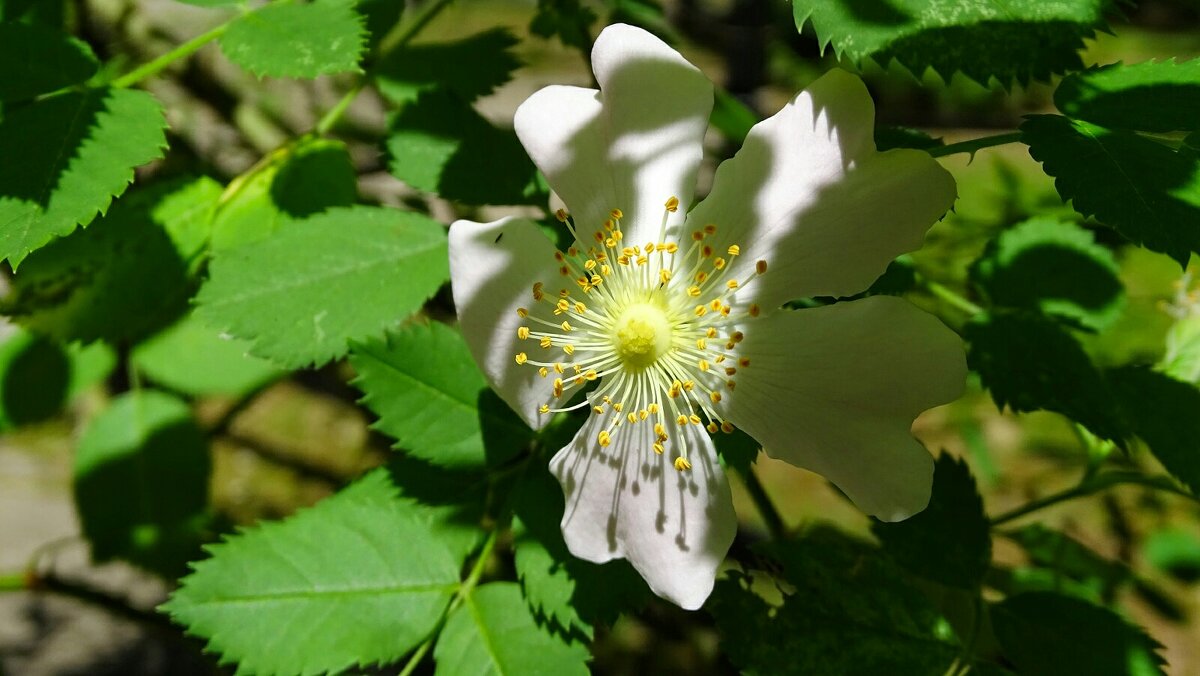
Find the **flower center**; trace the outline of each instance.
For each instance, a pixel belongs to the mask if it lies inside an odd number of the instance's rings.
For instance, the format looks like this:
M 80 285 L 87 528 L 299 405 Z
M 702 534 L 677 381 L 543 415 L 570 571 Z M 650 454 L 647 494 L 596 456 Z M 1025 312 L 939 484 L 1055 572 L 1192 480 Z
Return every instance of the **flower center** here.
M 627 308 L 616 321 L 613 337 L 613 347 L 624 363 L 634 370 L 643 370 L 652 365 L 671 348 L 673 335 L 667 314 L 661 307 L 648 303 L 635 303 Z
M 718 227 L 710 224 L 691 233 L 686 248 L 666 237 L 668 215 L 679 209 L 676 197 L 667 200 L 657 240 L 640 245 L 624 243 L 620 209 L 614 209 L 590 244 L 580 241 L 572 220 L 562 210 L 557 214 L 576 237 L 576 245 L 555 254 L 562 286 L 552 280 L 539 281 L 532 286 L 533 310 L 522 307 L 516 312 L 529 323 L 516 329 L 518 339 L 535 341 L 541 358 L 522 351 L 515 355 L 517 364 L 535 366 L 562 407 L 541 406 L 542 413 L 569 411 L 587 406 L 606 421 L 596 443 L 607 447 L 622 425 L 652 425 L 654 452 L 664 453 L 671 426 L 703 425 L 709 433 L 734 431 L 721 414 L 723 397 L 735 389 L 735 374 L 750 366 L 750 359 L 739 353 L 745 324 L 761 314 L 757 305 L 737 298 L 768 266 L 762 259 L 739 280 L 732 263 L 742 252 L 736 243 L 716 249 L 712 243 Z M 678 434 L 673 445 L 675 469 L 689 470 L 687 434 Z M 594 380 L 600 383 L 583 401 L 568 407 L 565 402 Z

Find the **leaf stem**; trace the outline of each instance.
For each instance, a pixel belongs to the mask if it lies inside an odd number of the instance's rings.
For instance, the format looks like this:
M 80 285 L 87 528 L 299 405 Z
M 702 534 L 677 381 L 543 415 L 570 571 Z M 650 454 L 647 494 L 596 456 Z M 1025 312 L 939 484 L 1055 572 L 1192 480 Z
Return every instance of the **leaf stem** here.
M 1040 498 L 990 519 L 990 526 L 995 527 L 1028 515 L 1054 505 L 1074 499 L 1094 494 L 1113 486 L 1129 484 L 1140 485 L 1157 490 L 1182 496 L 1200 503 L 1200 499 L 1176 485 L 1169 476 L 1149 476 L 1136 472 L 1112 471 L 1093 475 L 1075 486 Z
M 0 574 L 0 592 L 17 591 L 23 591 L 30 588 L 28 575 L 24 573 L 13 573 L 9 574 Z
M 973 156 L 980 149 L 1013 143 L 1022 141 L 1022 132 L 1009 132 L 1005 133 L 989 136 L 928 148 L 927 152 L 933 157 L 941 157 L 954 154 L 969 153 Z
M 984 309 L 948 287 L 940 283 L 930 279 L 918 273 L 916 277 L 916 284 L 934 296 L 970 316 L 974 316 L 983 313 Z
M 230 27 L 232 19 L 183 43 L 153 60 L 114 80 L 109 85 L 115 88 L 126 88 L 158 73 L 176 61 L 191 55 L 210 42 L 220 37 Z
M 787 531 L 784 521 L 761 482 L 751 467 L 740 474 L 757 509 L 763 518 L 773 539 L 780 540 L 786 537 Z

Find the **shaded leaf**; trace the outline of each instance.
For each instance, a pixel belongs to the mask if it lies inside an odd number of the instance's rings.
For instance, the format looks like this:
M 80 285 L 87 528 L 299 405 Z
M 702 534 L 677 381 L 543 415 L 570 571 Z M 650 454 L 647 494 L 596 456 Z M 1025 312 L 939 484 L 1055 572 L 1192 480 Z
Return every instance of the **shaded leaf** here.
M 1107 0 L 1011 0 L 1001 3 L 984 0 L 959 0 L 949 4 L 932 0 L 794 0 L 793 5 L 795 24 L 801 30 L 810 21 L 823 51 L 831 43 L 838 58 L 858 64 L 868 59 L 886 67 L 893 59 L 918 76 L 931 69 L 947 81 L 957 71 L 986 86 L 993 77 L 1006 87 L 1014 80 L 1020 83 L 1083 67 L 1078 52 L 1097 29 L 1104 28 L 1103 12 L 1109 4 Z
M 483 536 L 482 524 L 489 495 L 489 478 L 483 471 L 443 468 L 413 457 L 397 453 L 386 466 L 389 478 L 399 491 L 401 498 L 414 505 L 412 512 L 439 542 L 449 550 L 457 563 L 461 563 L 477 547 Z
M 892 126 L 876 126 L 874 133 L 874 138 L 877 150 L 881 152 L 897 148 L 903 148 L 926 149 L 943 146 L 944 142 L 942 138 L 935 138 L 922 131 L 906 127 Z
M 890 523 L 874 521 L 871 530 L 882 542 L 884 551 L 903 567 L 920 576 L 938 583 L 969 590 L 978 589 L 991 561 L 991 539 L 989 523 L 973 477 L 964 461 L 943 452 L 937 460 L 930 502 L 926 509 L 905 521 Z
M 1172 59 L 1161 61 L 1148 61 L 1131 65 L 1113 64 L 1069 75 L 1059 85 L 1054 94 L 1056 107 L 1070 117 L 1107 127 L 1157 132 L 1200 129 L 1200 59 L 1177 63 Z
M 93 89 L 82 92 L 68 92 L 7 110 L 0 120 L 0 157 L 11 158 L 20 157 L 24 161 L 0 161 L 0 260 L 8 259 L 15 269 L 27 255 L 53 239 L 67 234 L 107 210 L 114 197 L 121 195 L 132 180 L 134 168 L 162 156 L 165 144 L 163 111 L 156 100 L 148 93 L 136 90 Z
M 587 675 L 590 655 L 586 647 L 579 644 L 568 644 L 539 628 L 526 607 L 518 585 L 510 582 L 494 582 L 476 588 L 450 616 L 440 635 L 434 651 L 438 674 L 448 675 L 469 674 L 502 676 L 508 674 L 521 674 L 555 676 Z
M 499 465 L 520 453 L 532 437 L 532 431 L 492 393 L 470 354 L 465 342 L 457 331 L 437 322 L 428 324 L 410 324 L 380 339 L 353 344 L 350 360 L 358 376 L 353 383 L 365 394 L 361 402 L 380 418 L 373 427 L 397 440 L 397 447 L 418 458 L 447 467 L 483 467 L 488 464 Z
M 208 548 L 212 558 L 197 563 L 163 609 L 190 633 L 208 640 L 208 648 L 221 654 L 223 663 L 237 662 L 240 672 L 267 674 L 311 674 L 397 660 L 423 640 L 434 627 L 458 585 L 458 566 L 448 551 L 432 536 L 412 505 L 399 499 L 384 470 L 367 475 L 340 493 L 285 520 L 253 527 Z
M 1200 436 L 1200 392 L 1196 387 L 1149 369 L 1138 367 L 1125 367 L 1107 372 L 1108 380 L 1134 433 L 1144 441 L 1151 452 L 1169 472 L 1194 491 L 1200 491 L 1200 447 L 1197 442 Z
M 71 361 L 62 347 L 47 338 L 16 328 L 0 341 L 0 430 L 7 430 L 25 424 L 42 421 L 58 413 L 67 401 L 71 376 Z
M 1153 532 L 1144 542 L 1142 547 L 1143 555 L 1150 564 L 1173 575 L 1178 579 L 1193 583 L 1200 580 L 1200 537 L 1192 530 L 1182 527 L 1171 527 Z
M 1087 674 L 1091 676 L 1146 676 L 1163 674 L 1164 659 L 1157 652 L 1160 646 L 1143 632 L 1109 610 L 1075 598 L 1047 592 L 1033 592 L 1012 596 L 991 608 L 991 617 L 996 636 L 1005 655 L 1023 674 L 1053 676 L 1070 673 Z
M 38 24 L 16 23 L 0 23 L 0 101 L 8 102 L 19 101 L 85 81 L 96 72 L 99 62 L 88 45 L 61 32 Z
M 440 90 L 450 91 L 465 102 L 470 102 L 493 91 L 511 79 L 513 73 L 522 63 L 511 51 L 518 43 L 517 38 L 506 28 L 496 28 L 455 41 L 401 46 L 386 56 L 374 70 L 379 92 L 396 104 L 405 104 L 416 100 L 423 93 Z
M 1200 251 L 1200 160 L 1128 131 L 1110 130 L 1089 123 L 1051 115 L 1029 116 L 1021 126 L 1022 140 L 1030 146 L 1030 153 L 1055 180 L 1055 185 L 1063 200 L 1071 200 L 1076 211 L 1111 226 L 1132 242 L 1169 255 L 1184 266 L 1192 251 Z
M 994 311 L 976 317 L 966 326 L 965 337 L 969 343 L 968 366 L 979 374 L 983 383 L 1000 409 L 1007 406 L 1016 412 L 1047 410 L 1062 414 L 1084 425 L 1096 435 L 1117 441 L 1127 436 L 1116 402 L 1108 385 L 1075 338 L 1050 319 L 1033 313 L 1017 311 Z
M 237 396 L 248 393 L 282 375 L 282 371 L 268 362 L 250 356 L 248 342 L 220 336 L 219 332 L 205 325 L 193 315 L 189 314 L 173 325 L 135 347 L 130 356 L 134 364 L 152 380 L 175 391 L 194 396 L 223 395 Z
M 538 0 L 537 10 L 529 25 L 530 33 L 546 38 L 557 37 L 563 44 L 585 51 L 590 50 L 591 44 L 590 28 L 598 17 L 593 11 L 579 0 Z
M 199 316 L 209 325 L 252 343 L 251 352 L 290 368 L 323 363 L 346 354 L 348 340 L 360 340 L 379 334 L 416 311 L 448 277 L 446 234 L 441 225 L 421 215 L 384 208 L 357 207 L 331 210 L 285 228 L 266 240 L 221 253 L 210 264 L 210 276 L 197 297 Z
M 124 558 L 173 578 L 186 570 L 185 563 L 198 554 L 206 516 L 210 463 L 207 443 L 197 427 L 186 403 L 172 396 L 148 389 L 121 395 L 87 426 L 76 449 L 74 487 L 76 504 L 83 531 L 90 542 L 94 559 Z
M 445 198 L 471 204 L 540 204 L 547 200 L 547 192 L 539 180 L 535 167 L 511 129 L 499 129 L 483 118 L 470 106 L 446 92 L 429 92 L 404 107 L 391 121 L 386 145 L 391 173 L 412 187 L 437 194 Z
M 1092 233 L 1072 224 L 1049 217 L 1037 217 L 1002 232 L 971 267 L 971 280 L 995 305 L 1031 310 L 1061 317 L 1090 329 L 1100 329 L 1112 323 L 1120 314 L 1124 293 L 1116 260 L 1109 250 L 1095 243 Z
M 361 70 L 358 64 L 366 45 L 367 36 L 362 19 L 355 10 L 353 0 L 315 0 L 310 3 L 276 3 L 245 14 L 232 23 L 220 39 L 221 49 L 230 60 L 259 76 L 312 78 L 324 74 Z

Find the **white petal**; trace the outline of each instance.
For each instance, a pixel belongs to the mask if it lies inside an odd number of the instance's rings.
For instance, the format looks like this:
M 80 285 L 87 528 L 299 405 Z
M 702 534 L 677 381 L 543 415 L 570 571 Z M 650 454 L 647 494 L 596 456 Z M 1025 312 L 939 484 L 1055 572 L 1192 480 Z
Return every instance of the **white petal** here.
M 570 551 L 577 557 L 599 563 L 616 558 L 627 558 L 656 594 L 688 610 L 699 608 L 712 591 L 716 572 L 733 540 L 737 526 L 729 486 L 708 434 L 698 425 L 670 429 L 665 453 L 653 453 L 653 428 L 646 422 L 618 427 L 608 448 L 600 448 L 596 437 L 609 417 L 592 415 L 570 444 L 556 454 L 549 465 L 563 487 L 566 505 L 562 523 L 563 535 Z M 692 469 L 678 472 L 673 465 L 680 434 L 685 436 Z
M 587 245 L 614 207 L 625 212 L 622 227 L 630 241 L 640 243 L 657 236 L 667 198 L 674 196 L 682 202 L 671 223 L 681 223 L 694 193 L 696 173 L 702 157 L 702 143 L 713 101 L 713 86 L 699 70 L 655 36 L 639 28 L 617 23 L 603 30 L 593 46 L 592 61 L 600 91 L 553 85 L 534 94 L 517 109 L 513 125 L 525 149 L 574 216 L 581 240 Z
M 728 396 L 727 418 L 759 441 L 769 455 L 823 475 L 845 492 L 863 511 L 886 521 L 903 520 L 928 505 L 934 464 L 930 455 L 911 435 L 911 422 L 921 411 L 956 399 L 963 391 L 966 368 L 961 339 L 933 317 L 899 298 L 876 296 L 857 301 L 801 311 L 780 311 L 748 323 L 741 349 L 751 364 L 738 372 L 735 391 Z
M 850 296 L 867 288 L 896 256 L 921 247 L 926 230 L 951 207 L 957 193 L 953 177 L 926 153 L 909 149 L 877 153 L 873 141 L 874 107 L 866 88 L 856 76 L 836 69 L 820 78 L 774 116 L 756 125 L 735 157 L 719 165 L 711 194 L 688 216 L 688 231 L 713 223 L 719 228 L 713 242 L 721 252 L 735 242 L 743 251 L 730 273 L 742 280 L 759 258 L 768 261 L 768 273 L 739 293 L 738 302 L 756 302 L 769 310 L 795 298 L 810 296 Z
M 537 342 L 531 339 L 522 341 L 517 338 L 517 327 L 530 324 L 516 315 L 518 307 L 528 308 L 531 316 L 553 319 L 548 305 L 534 302 L 531 295 L 534 282 L 560 280 L 554 257 L 556 249 L 535 223 L 526 219 L 507 218 L 484 224 L 462 220 L 455 222 L 449 230 L 449 253 L 452 291 L 462 332 L 476 361 L 494 389 L 529 425 L 538 430 L 551 416 L 538 413 L 539 406 L 553 399 L 551 389 L 533 366 L 516 364 L 515 355 L 523 351 L 536 358 Z

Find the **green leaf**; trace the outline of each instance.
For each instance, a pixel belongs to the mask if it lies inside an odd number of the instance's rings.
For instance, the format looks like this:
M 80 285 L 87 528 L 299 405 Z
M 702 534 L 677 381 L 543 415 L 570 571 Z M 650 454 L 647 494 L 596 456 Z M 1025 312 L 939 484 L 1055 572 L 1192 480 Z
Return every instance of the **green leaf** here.
M 405 7 L 406 0 L 356 0 L 355 6 L 358 12 L 363 16 L 366 29 L 369 35 L 368 48 L 374 50 L 391 29 L 397 25 Z
M 1200 386 L 1200 315 L 1190 314 L 1177 320 L 1168 331 L 1166 341 L 1166 352 L 1161 363 L 1162 371 L 1175 379 Z
M 135 347 L 130 356 L 134 365 L 150 379 L 175 391 L 194 396 L 222 395 L 237 396 L 247 394 L 281 376 L 282 371 L 270 363 L 248 355 L 249 346 L 247 342 L 224 337 L 190 314 L 178 322 Z
M 1200 492 L 1200 448 L 1196 445 L 1200 435 L 1200 416 L 1195 415 L 1200 409 L 1200 389 L 1157 372 L 1142 367 L 1125 367 L 1109 371 L 1107 376 L 1133 432 L 1145 442 L 1151 452 L 1169 472 L 1195 492 Z
M 1051 569 L 1056 577 L 1064 576 L 1084 584 L 1097 592 L 1096 596 L 1110 596 L 1117 585 L 1132 579 L 1132 571 L 1125 564 L 1106 559 L 1082 543 L 1065 534 L 1036 523 L 1003 534 L 1019 544 L 1027 553 L 1032 563 L 1038 566 Z
M 482 524 L 489 499 L 491 482 L 484 471 L 452 470 L 401 454 L 395 454 L 387 466 L 389 477 L 399 491 L 401 498 L 413 505 L 412 511 L 436 539 L 450 551 L 456 562 L 461 563 L 479 544 L 483 535 Z
M 398 448 L 404 449 L 411 455 L 445 467 L 479 467 L 502 464 L 522 451 L 532 437 L 532 431 L 493 394 L 476 366 L 464 341 L 457 331 L 437 322 L 428 324 L 410 324 L 383 338 L 353 344 L 350 360 L 358 376 L 352 383 L 366 394 L 361 402 L 380 418 L 374 428 L 396 439 Z
M 1078 53 L 1085 40 L 1104 27 L 1103 12 L 1110 3 L 1106 0 L 1061 0 L 1053 3 L 1042 0 L 959 0 L 949 3 L 932 0 L 793 0 L 793 14 L 798 30 L 810 21 L 823 51 L 831 42 L 838 58 L 859 64 L 868 59 L 886 67 L 893 59 L 919 77 L 930 68 L 947 82 L 956 71 L 986 86 L 993 77 L 1005 88 L 1014 80 L 1020 83 L 1083 67 Z
M 424 94 L 415 102 L 408 104 L 392 118 L 386 143 L 391 173 L 412 187 L 468 204 L 544 204 L 548 196 L 534 167 L 512 129 L 499 129 L 483 118 L 470 106 L 449 93 L 436 91 Z
M 117 363 L 116 351 L 106 343 L 97 341 L 86 345 L 74 343 L 67 347 L 67 353 L 71 361 L 71 372 L 67 397 L 73 399 L 106 379 L 115 370 Z
M 749 588 L 747 577 L 734 572 L 731 579 L 720 579 L 706 607 L 716 620 L 724 652 L 745 674 L 764 675 L 809 674 L 943 674 L 960 652 L 946 621 L 895 567 L 875 549 L 827 528 L 820 528 L 799 540 L 776 544 L 776 554 L 783 563 L 787 580 L 795 591 L 784 598 L 781 606 L 769 603 Z
M 187 4 L 204 7 L 220 7 L 244 4 L 244 0 L 177 0 L 180 2 Z
M 276 3 L 243 15 L 230 26 L 220 39 L 221 49 L 230 60 L 259 76 L 312 78 L 320 75 L 352 71 L 361 72 L 359 61 L 365 48 L 367 37 L 362 18 L 355 10 L 353 0 L 315 0 L 310 3 Z
M 519 42 L 508 29 L 496 28 L 452 42 L 406 45 L 394 50 L 383 59 L 374 70 L 376 82 L 381 94 L 397 104 L 405 104 L 415 101 L 423 93 L 440 90 L 452 92 L 464 102 L 470 102 L 493 91 L 510 80 L 514 71 L 521 66 L 521 62 L 511 51 Z
M 215 252 L 262 240 L 294 220 L 305 218 L 336 206 L 351 206 L 357 201 L 357 176 L 346 146 L 342 142 L 323 139 L 306 139 L 270 158 L 267 162 L 230 185 L 212 224 L 212 245 Z
M 872 531 L 881 540 L 885 552 L 904 568 L 922 577 L 945 585 L 971 590 L 978 589 L 991 561 L 991 538 L 988 520 L 974 480 L 965 462 L 944 453 L 937 460 L 930 503 L 926 509 L 905 521 L 892 523 L 873 522 Z
M 416 311 L 448 277 L 446 234 L 441 225 L 422 215 L 385 208 L 358 207 L 332 210 L 289 226 L 266 240 L 221 253 L 210 263 L 210 276 L 197 297 L 199 316 L 209 325 L 252 343 L 251 352 L 290 368 L 323 363 L 346 354 L 348 340 L 361 340 L 379 334 Z
M 186 570 L 186 562 L 198 554 L 207 508 L 210 465 L 208 444 L 193 421 L 188 405 L 173 396 L 150 390 L 139 390 L 121 396 L 87 426 L 76 449 L 74 486 L 76 503 L 83 531 L 91 544 L 94 559 L 125 558 L 173 578 Z
M 1043 409 L 1062 414 L 1084 425 L 1094 433 L 1107 439 L 1120 440 L 1127 436 L 1116 402 L 1108 385 L 1075 338 L 1052 320 L 1029 312 L 1000 310 L 975 317 L 966 327 L 965 336 L 969 343 L 968 366 L 979 374 L 984 386 L 989 389 L 998 407 L 1010 407 L 1015 413 Z
M 1192 251 L 1200 251 L 1200 160 L 1128 131 L 1110 130 L 1089 123 L 1051 115 L 1029 116 L 1021 126 L 1022 140 L 1030 146 L 1030 153 L 1055 180 L 1055 185 L 1063 200 L 1072 200 L 1074 209 L 1085 216 L 1093 216 L 1135 243 L 1166 254 L 1185 265 Z
M 398 660 L 431 633 L 458 585 L 458 566 L 448 551 L 431 535 L 411 505 L 399 499 L 385 472 L 376 470 L 334 496 L 283 521 L 253 527 L 208 548 L 212 558 L 198 562 L 163 609 L 192 634 L 208 640 L 207 648 L 221 654 L 223 663 L 238 662 L 239 673 L 278 674 L 312 674 Z
M 587 666 L 590 655 L 586 647 L 579 644 L 567 644 L 539 628 L 526 607 L 518 585 L 510 582 L 495 582 L 476 588 L 450 616 L 438 640 L 434 653 L 438 675 L 474 674 L 478 676 L 511 674 L 557 676 L 586 675 L 590 673 Z
M 1131 65 L 1113 64 L 1069 75 L 1061 82 L 1054 95 L 1055 104 L 1065 115 L 1106 127 L 1157 132 L 1200 129 L 1200 59 L 1178 63 L 1171 59 L 1162 61 L 1148 61 Z
M 1053 676 L 1064 674 L 1087 674 L 1091 676 L 1146 676 L 1163 674 L 1164 659 L 1156 651 L 1161 647 L 1140 629 L 1129 624 L 1109 610 L 1078 599 L 1047 592 L 1033 592 L 1013 596 L 992 607 L 991 616 L 996 636 L 1005 655 L 1023 674 Z
M 757 114 L 747 105 L 724 89 L 718 88 L 715 92 L 714 105 L 710 120 L 711 125 L 722 132 L 730 142 L 740 145 L 745 139 L 749 132 L 759 120 Z
M 113 198 L 120 195 L 133 179 L 133 168 L 160 157 L 166 146 L 163 111 L 151 94 L 135 90 L 94 89 L 81 92 L 69 92 L 8 109 L 0 120 L 0 157 L 23 159 L 0 162 L 0 260 L 7 258 L 15 269 L 30 252 L 92 220 L 99 213 L 106 211 Z
M 21 323 L 63 341 L 104 339 L 114 342 L 133 342 L 168 325 L 185 312 L 193 287 L 192 277 L 207 241 L 207 227 L 221 187 L 209 178 L 188 182 L 171 182 L 139 190 L 117 203 L 107 215 L 88 228 L 61 239 L 33 253 L 13 280 L 12 293 L 4 300 L 3 309 Z
M 613 625 L 621 612 L 636 610 L 645 604 L 651 596 L 648 587 L 626 560 L 616 560 L 600 565 L 578 559 L 569 553 L 561 532 L 559 523 L 565 508 L 561 487 L 546 467 L 528 468 L 514 490 L 513 506 L 517 519 L 514 542 L 515 566 L 529 606 L 541 623 L 549 623 L 552 628 L 567 636 L 592 638 L 594 624 Z
M 58 413 L 67 401 L 71 375 L 71 361 L 61 346 L 41 336 L 16 328 L 0 341 L 0 432 L 25 424 L 42 421 Z
M 99 63 L 89 46 L 56 30 L 36 24 L 14 23 L 0 23 L 0 101 L 9 102 L 20 101 L 85 81 L 96 72 Z
M 530 33 L 546 38 L 557 37 L 564 45 L 576 48 L 585 52 L 591 49 L 590 27 L 598 17 L 593 11 L 579 0 L 538 0 L 537 11 L 529 25 Z
M 1194 583 L 1200 579 L 1200 539 L 1194 531 L 1180 526 L 1154 531 L 1144 542 L 1142 548 L 1143 556 L 1151 565 L 1168 572 L 1181 581 Z
M 761 446 L 758 442 L 740 429 L 736 429 L 730 434 L 713 435 L 714 444 L 724 465 L 740 473 L 751 472 L 751 465 L 757 460 Z
M 1064 318 L 1088 329 L 1101 329 L 1110 324 L 1120 315 L 1124 294 L 1117 263 L 1111 251 L 1097 244 L 1091 232 L 1051 217 L 1037 217 L 1002 232 L 971 267 L 971 280 L 995 305 L 1036 311 Z

